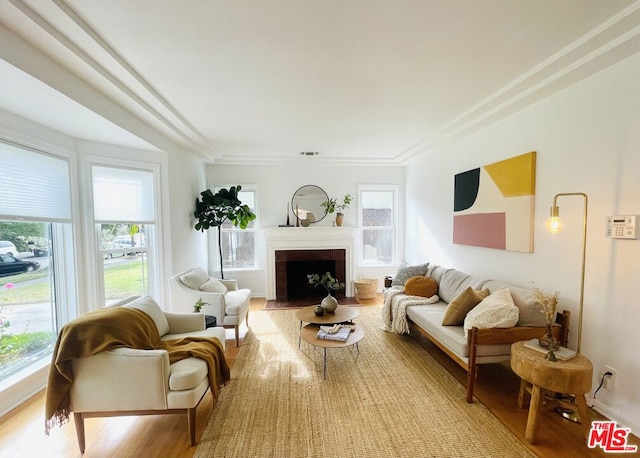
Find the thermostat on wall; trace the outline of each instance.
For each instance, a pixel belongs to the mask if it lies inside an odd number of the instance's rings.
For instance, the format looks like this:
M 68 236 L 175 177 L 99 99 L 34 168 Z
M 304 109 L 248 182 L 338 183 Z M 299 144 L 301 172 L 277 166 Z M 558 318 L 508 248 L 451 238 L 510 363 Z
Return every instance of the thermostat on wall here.
M 637 239 L 637 231 L 639 216 L 637 215 L 616 215 L 614 216 L 609 216 L 607 223 L 607 237 L 617 239 Z

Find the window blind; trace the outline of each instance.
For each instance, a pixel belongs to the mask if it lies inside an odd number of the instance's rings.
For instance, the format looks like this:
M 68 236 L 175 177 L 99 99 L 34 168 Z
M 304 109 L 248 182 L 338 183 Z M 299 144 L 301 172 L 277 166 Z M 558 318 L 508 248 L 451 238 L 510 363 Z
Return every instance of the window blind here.
M 16 219 L 24 219 L 32 221 L 65 222 L 71 222 L 71 209 L 69 167 L 68 160 L 15 145 L 0 141 L 0 218 L 7 220 Z
M 111 223 L 132 222 L 144 224 L 153 224 L 155 220 L 154 177 L 153 172 L 149 171 L 102 166 L 93 166 L 92 171 L 94 210 L 94 218 L 96 223 Z

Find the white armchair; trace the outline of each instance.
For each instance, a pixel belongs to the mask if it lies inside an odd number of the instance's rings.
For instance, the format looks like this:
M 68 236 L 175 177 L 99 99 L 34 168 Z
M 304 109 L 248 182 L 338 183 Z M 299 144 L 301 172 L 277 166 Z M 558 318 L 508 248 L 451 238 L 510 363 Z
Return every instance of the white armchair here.
M 209 388 L 208 367 L 204 360 L 194 357 L 179 360 L 171 364 L 167 350 L 142 350 L 123 347 L 72 360 L 73 380 L 69 394 L 71 410 L 74 414 L 77 438 L 81 452 L 85 450 L 84 418 L 130 415 L 186 414 L 191 444 L 196 445 L 195 430 L 196 408 Z M 225 349 L 225 333 L 223 328 L 218 327 L 206 329 L 204 315 L 195 313 L 179 314 L 164 312 L 152 298 L 146 297 L 124 301 L 117 305 L 138 308 L 152 317 L 163 341 L 189 336 L 217 338 Z
M 206 315 L 211 315 L 216 317 L 217 324 L 227 328 L 235 328 L 236 346 L 239 346 L 239 326 L 246 320 L 248 326 L 248 318 L 251 290 L 247 289 L 239 289 L 236 280 L 219 280 L 211 277 L 201 268 L 195 268 L 188 271 L 177 274 L 169 278 L 171 311 L 185 313 L 192 312 L 194 304 L 201 298 L 207 304 L 200 310 Z

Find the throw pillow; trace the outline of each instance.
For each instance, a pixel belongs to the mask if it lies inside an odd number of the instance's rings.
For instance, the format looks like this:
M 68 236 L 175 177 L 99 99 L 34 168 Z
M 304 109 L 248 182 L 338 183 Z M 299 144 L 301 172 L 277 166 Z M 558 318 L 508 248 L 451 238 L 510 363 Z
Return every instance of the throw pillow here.
M 519 317 L 519 309 L 514 303 L 509 289 L 502 289 L 490 295 L 468 313 L 464 321 L 464 325 L 465 336 L 472 327 L 485 328 L 508 328 L 516 325 Z
M 408 279 L 405 284 L 405 294 L 409 295 L 425 297 L 431 297 L 437 293 L 438 289 L 438 284 L 433 278 L 422 276 L 415 276 Z
M 186 286 L 192 289 L 199 290 L 201 285 L 203 285 L 209 278 L 208 274 L 201 268 L 195 268 L 191 270 L 180 276 L 180 281 Z
M 392 282 L 392 286 L 404 286 L 407 280 L 412 277 L 417 276 L 423 276 L 425 275 L 429 265 L 429 263 L 418 265 L 410 266 L 407 262 L 403 261 L 399 267 L 397 272 Z
M 227 291 L 227 287 L 221 282 L 217 279 L 213 278 L 209 278 L 209 280 L 202 284 L 199 289 L 206 292 L 220 293 L 225 294 Z
M 442 321 L 442 325 L 447 326 L 458 326 L 462 325 L 468 313 L 484 299 L 489 296 L 489 290 L 475 290 L 471 287 L 467 287 L 448 304 Z
M 167 334 L 170 330 L 169 324 L 163 311 L 157 303 L 149 296 L 145 296 L 125 305 L 127 307 L 135 308 L 144 312 L 152 318 L 156 325 L 160 336 Z

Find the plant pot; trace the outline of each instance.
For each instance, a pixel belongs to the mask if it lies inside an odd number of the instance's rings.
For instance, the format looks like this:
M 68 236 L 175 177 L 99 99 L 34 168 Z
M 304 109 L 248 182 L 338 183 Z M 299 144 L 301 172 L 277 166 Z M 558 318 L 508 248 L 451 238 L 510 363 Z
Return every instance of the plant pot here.
M 328 295 L 322 300 L 321 305 L 327 313 L 333 313 L 336 309 L 338 305 L 338 302 L 329 292 Z
M 336 216 L 335 223 L 336 221 L 336 226 L 342 226 L 344 215 L 341 213 L 337 213 Z

